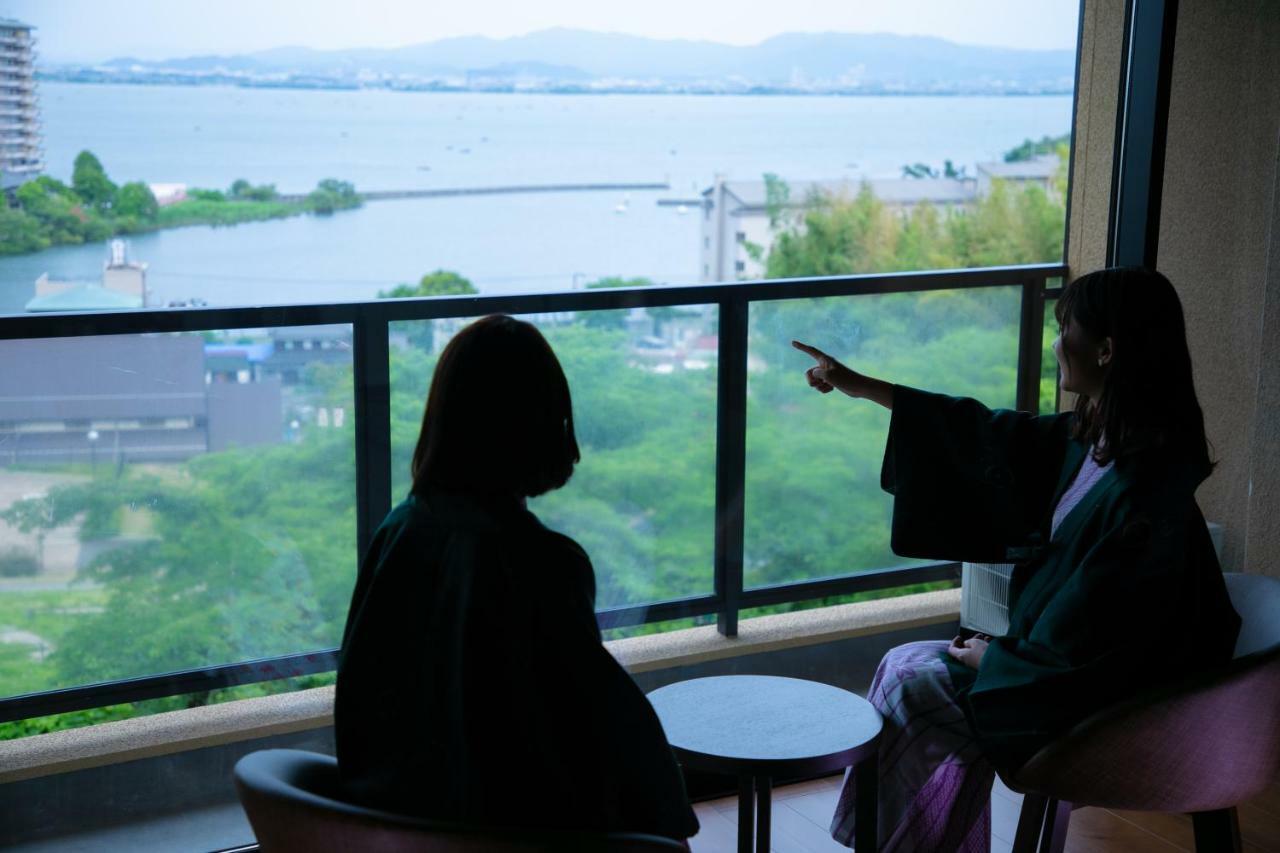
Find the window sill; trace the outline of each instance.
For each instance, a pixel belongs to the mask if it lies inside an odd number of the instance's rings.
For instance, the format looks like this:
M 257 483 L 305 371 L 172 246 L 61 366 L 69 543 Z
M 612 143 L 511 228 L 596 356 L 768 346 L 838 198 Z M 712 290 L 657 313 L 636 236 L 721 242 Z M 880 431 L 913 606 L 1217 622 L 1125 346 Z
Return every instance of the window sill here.
M 246 699 L 0 742 L 0 784 L 277 735 L 332 726 L 334 690 L 331 686 L 259 698 Z M 713 625 L 606 642 L 609 651 L 632 673 L 648 672 L 716 660 L 811 645 L 954 621 L 959 613 L 960 593 L 953 589 L 742 620 L 737 638 L 722 637 Z
M 614 656 L 629 672 L 639 673 L 701 663 L 714 660 L 829 642 L 954 621 L 959 615 L 960 590 L 952 589 L 745 619 L 740 622 L 738 637 L 730 638 L 720 635 L 714 625 L 611 641 L 605 644 Z

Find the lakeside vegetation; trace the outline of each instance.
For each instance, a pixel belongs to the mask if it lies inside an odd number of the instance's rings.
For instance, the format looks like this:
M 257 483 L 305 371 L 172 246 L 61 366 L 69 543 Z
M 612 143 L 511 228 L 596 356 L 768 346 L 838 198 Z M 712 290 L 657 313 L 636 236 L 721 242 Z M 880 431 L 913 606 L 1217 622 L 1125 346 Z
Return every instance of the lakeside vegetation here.
M 0 692 L 3 696 L 337 646 L 356 568 L 354 423 L 303 431 L 290 443 L 199 455 L 159 476 L 152 466 L 112 466 L 15 502 L 0 514 L 6 523 L 33 536 L 74 525 L 82 542 L 115 541 L 116 547 L 98 550 L 66 590 L 0 591 L 0 627 L 22 627 L 48 642 L 37 661 L 30 645 L 0 642 Z M 978 290 L 790 300 L 753 304 L 750 313 L 744 576 L 748 587 L 840 575 L 900 564 L 889 547 L 890 498 L 879 489 L 879 468 L 888 418 L 875 407 L 812 393 L 802 379 L 807 358 L 788 347 L 792 337 L 809 340 L 858 368 L 892 381 L 1014 405 L 1019 313 L 1017 287 Z M 608 310 L 540 324 L 569 376 L 583 461 L 568 486 L 530 503 L 543 522 L 579 540 L 595 563 L 601 608 L 709 593 L 712 587 L 717 366 L 677 357 L 665 372 L 633 346 L 634 314 Z M 769 278 L 1059 261 L 1065 224 L 1065 169 L 1050 188 L 1002 184 L 964 212 L 920 206 L 905 213 L 886 205 L 866 188 L 850 196 L 816 195 L 793 207 L 784 181 L 770 180 L 770 209 L 777 235 L 770 250 L 758 249 Z M 416 321 L 393 324 L 390 358 L 393 500 L 400 500 L 408 486 L 408 465 L 439 347 L 464 321 Z M 0 739 L 327 683 L 331 673 L 0 725 Z M 306 370 L 299 393 L 316 406 L 350 406 L 354 390 L 349 366 L 315 362 Z M 643 316 L 653 337 L 714 335 L 717 321 L 713 306 L 652 309 Z M 385 298 L 474 293 L 474 285 L 460 273 L 438 270 L 379 295 Z M 752 615 L 884 596 L 882 592 L 763 608 Z M 1041 409 L 1052 409 L 1055 397 L 1054 359 L 1045 357 Z M 147 535 L 121 541 L 127 515 L 144 516 Z M 644 286 L 648 279 L 604 278 L 588 287 Z M 916 584 L 897 593 L 937 587 Z
M 44 175 L 21 185 L 14 193 L 11 205 L 0 203 L 0 256 L 33 253 L 54 246 L 97 242 L 116 236 L 191 225 L 223 226 L 310 214 L 324 215 L 363 204 L 352 183 L 330 178 L 321 180 L 312 192 L 301 198 L 280 196 L 273 184 L 255 185 L 238 178 L 226 191 L 192 188 L 185 199 L 161 207 L 147 183 L 135 181 L 116 186 L 92 151 L 83 151 L 75 158 L 71 185 Z

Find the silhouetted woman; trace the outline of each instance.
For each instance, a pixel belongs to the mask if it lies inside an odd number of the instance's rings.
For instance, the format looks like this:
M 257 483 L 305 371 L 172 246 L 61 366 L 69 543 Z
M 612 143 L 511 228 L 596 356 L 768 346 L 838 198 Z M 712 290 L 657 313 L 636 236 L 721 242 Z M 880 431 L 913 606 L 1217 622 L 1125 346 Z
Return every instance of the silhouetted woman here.
M 482 826 L 645 832 L 680 839 L 696 834 L 698 825 L 659 722 L 643 693 L 603 647 L 594 612 L 595 578 L 588 557 L 574 541 L 541 525 L 524 501 L 566 484 L 578 459 L 569 387 L 552 349 L 533 325 L 497 314 L 472 323 L 453 338 L 439 357 L 412 463 L 413 491 L 379 526 L 359 572 L 340 653 L 335 713 L 338 760 L 345 789 L 355 801 L 397 812 Z
M 1194 491 L 1212 469 L 1188 351 L 1182 309 L 1175 291 L 1164 275 L 1125 267 L 1088 274 L 1066 286 L 1055 308 L 1061 332 L 1054 345 L 1064 390 L 1078 394 L 1074 412 L 1048 416 L 989 410 L 980 403 L 896 386 L 859 374 L 810 346 L 795 344 L 818 361 L 807 373 L 811 387 L 873 400 L 893 410 L 882 472 L 882 487 L 895 496 L 891 547 L 902 556 L 966 561 L 1016 563 L 1011 582 L 1008 633 L 1002 637 L 908 644 L 889 651 L 879 666 L 868 697 L 886 717 L 880 756 L 880 849 L 886 851 L 988 851 L 993 770 L 1014 771 L 1041 747 L 1086 716 L 1158 681 L 1228 660 L 1239 628 Z M 848 777 L 831 827 L 834 838 L 849 846 L 853 835 L 853 784 Z

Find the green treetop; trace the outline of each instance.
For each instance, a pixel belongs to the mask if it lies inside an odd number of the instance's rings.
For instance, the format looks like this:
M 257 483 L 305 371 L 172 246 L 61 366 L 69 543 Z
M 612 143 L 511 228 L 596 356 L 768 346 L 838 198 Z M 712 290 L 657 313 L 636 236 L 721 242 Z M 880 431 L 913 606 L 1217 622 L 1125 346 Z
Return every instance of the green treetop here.
M 379 298 L 396 298 L 471 295 L 479 292 L 470 280 L 455 272 L 442 269 L 438 269 L 422 276 L 417 285 L 399 284 L 387 291 L 379 291 Z
M 399 284 L 389 290 L 379 292 L 379 298 L 403 298 L 472 295 L 480 292 L 470 280 L 455 272 L 442 269 L 438 269 L 422 276 L 416 286 L 405 283 Z M 434 322 L 429 319 L 406 324 L 412 329 L 406 334 L 411 344 L 425 352 L 430 353 L 434 351 Z
M 102 164 L 94 154 L 86 150 L 79 153 L 75 159 L 73 167 L 72 186 L 75 192 L 88 206 L 100 212 L 110 211 L 116 199 L 117 187 L 107 176 Z

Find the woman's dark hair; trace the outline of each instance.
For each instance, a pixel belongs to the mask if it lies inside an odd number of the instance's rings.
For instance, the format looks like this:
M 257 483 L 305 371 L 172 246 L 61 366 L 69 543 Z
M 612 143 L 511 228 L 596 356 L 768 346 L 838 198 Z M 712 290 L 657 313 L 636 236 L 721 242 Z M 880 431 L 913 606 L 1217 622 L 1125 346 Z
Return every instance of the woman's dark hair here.
M 1140 267 L 1115 267 L 1087 274 L 1069 283 L 1057 301 L 1054 313 L 1061 328 L 1079 325 L 1093 339 L 1112 338 L 1112 357 L 1101 396 L 1096 402 L 1081 394 L 1076 401 L 1075 437 L 1096 447 L 1095 458 L 1100 464 L 1147 449 L 1172 450 L 1200 467 L 1206 476 L 1212 469 L 1202 412 L 1196 396 L 1182 307 L 1174 287 L 1163 274 Z
M 533 325 L 505 315 L 489 315 L 466 326 L 444 348 L 434 373 L 411 466 L 414 493 L 432 485 L 455 491 L 488 494 L 504 493 L 532 497 L 565 485 L 580 457 L 573 426 L 572 404 L 568 382 L 550 345 Z

